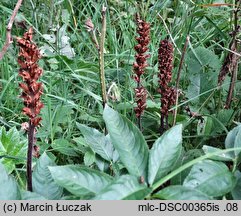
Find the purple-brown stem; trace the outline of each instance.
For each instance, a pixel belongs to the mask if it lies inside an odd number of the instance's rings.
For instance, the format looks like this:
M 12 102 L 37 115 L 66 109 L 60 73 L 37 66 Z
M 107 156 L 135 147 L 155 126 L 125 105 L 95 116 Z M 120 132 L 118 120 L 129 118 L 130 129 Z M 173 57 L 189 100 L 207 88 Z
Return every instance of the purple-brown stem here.
M 32 158 L 33 148 L 35 137 L 34 138 L 35 134 L 34 132 L 35 130 L 35 125 L 30 122 L 32 121 L 29 121 L 28 136 L 28 145 L 27 162 L 27 189 L 28 191 L 32 191 Z

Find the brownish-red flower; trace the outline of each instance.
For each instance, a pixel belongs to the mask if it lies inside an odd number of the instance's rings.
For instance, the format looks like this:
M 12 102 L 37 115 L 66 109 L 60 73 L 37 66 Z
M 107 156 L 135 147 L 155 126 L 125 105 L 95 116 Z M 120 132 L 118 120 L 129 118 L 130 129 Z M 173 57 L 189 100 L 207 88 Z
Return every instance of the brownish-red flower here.
M 40 101 L 40 96 L 42 95 L 43 91 L 42 83 L 38 82 L 37 81 L 42 74 L 43 70 L 38 66 L 37 62 L 41 57 L 40 52 L 36 44 L 32 40 L 33 33 L 33 29 L 31 28 L 24 34 L 23 38 L 17 38 L 17 42 L 20 49 L 18 60 L 19 66 L 20 64 L 19 74 L 23 79 L 24 83 L 20 83 L 19 86 L 22 90 L 21 98 L 23 98 L 25 107 L 23 109 L 23 113 L 29 117 L 31 122 L 34 126 L 38 126 L 41 119 L 40 117 L 37 117 L 40 111 L 44 104 Z
M 169 110 L 171 106 L 175 104 L 176 93 L 176 89 L 172 87 L 168 86 L 172 78 L 173 60 L 173 47 L 171 43 L 167 40 L 162 40 L 160 43 L 158 52 L 158 56 L 159 68 L 158 66 L 159 72 L 158 76 L 159 78 L 159 83 L 160 89 L 159 87 L 159 92 L 161 95 L 161 107 L 162 123 L 163 125 L 164 118 L 168 117 L 168 110 Z
M 138 43 L 135 47 L 134 46 L 136 53 L 135 58 L 135 62 L 133 63 L 134 77 L 134 78 L 137 83 L 137 88 L 135 88 L 135 100 L 138 106 L 134 108 L 137 118 L 138 118 L 142 115 L 146 107 L 146 103 L 147 93 L 146 89 L 141 85 L 141 75 L 145 73 L 145 69 L 148 65 L 147 63 L 147 59 L 150 55 L 145 53 L 148 51 L 148 47 L 150 40 L 150 24 L 137 17 L 137 32 L 139 35 L 136 39 Z

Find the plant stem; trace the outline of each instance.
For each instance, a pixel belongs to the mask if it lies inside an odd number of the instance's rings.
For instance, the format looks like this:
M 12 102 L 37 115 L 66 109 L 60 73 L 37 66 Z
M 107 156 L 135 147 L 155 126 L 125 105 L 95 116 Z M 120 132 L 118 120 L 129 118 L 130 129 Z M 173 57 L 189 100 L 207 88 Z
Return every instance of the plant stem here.
M 140 115 L 137 119 L 137 124 L 140 131 L 142 131 L 141 117 Z
M 10 20 L 7 26 L 6 40 L 4 45 L 1 51 L 0 52 L 0 60 L 2 59 L 4 55 L 7 51 L 8 48 L 12 42 L 12 38 L 11 33 L 13 23 L 16 16 L 21 5 L 23 0 L 18 0 L 10 18 Z
M 28 139 L 28 145 L 27 162 L 27 189 L 28 191 L 32 191 L 32 152 L 33 148 L 34 138 L 35 134 L 34 136 L 35 125 L 30 122 L 32 121 L 29 121 Z
M 238 64 L 239 56 L 235 55 L 237 54 L 232 54 L 233 58 L 231 60 L 231 72 L 232 72 L 230 84 L 228 93 L 225 106 L 226 109 L 230 109 L 231 104 L 232 100 L 233 90 L 234 92 L 235 83 L 237 79 Z M 240 11 L 240 7 L 241 1 L 237 0 L 236 1 L 236 10 L 235 8 L 233 13 L 234 21 L 234 26 L 232 34 L 233 38 L 232 39 L 231 46 L 231 50 L 238 52 L 238 47 L 237 36 L 240 30 L 239 31 L 240 26 L 238 25 L 239 21 L 239 17 L 238 14 Z
M 101 15 L 102 13 L 102 23 L 101 36 L 100 40 L 99 55 L 99 61 L 100 79 L 101 84 L 102 102 L 103 107 L 104 109 L 106 102 L 107 104 L 106 89 L 105 80 L 104 63 L 104 46 L 106 31 L 106 8 L 103 4 Z
M 175 87 L 177 92 L 176 96 L 175 107 L 176 107 L 174 111 L 173 126 L 176 124 L 177 111 L 178 107 L 177 109 L 179 95 L 178 92 L 179 85 L 180 81 L 181 70 L 184 62 L 184 58 L 186 53 L 187 47 L 190 37 L 188 34 L 186 37 L 186 39 L 182 53 L 180 62 L 177 75 L 176 85 Z
M 162 135 L 165 130 L 165 124 L 164 121 L 165 123 L 165 118 L 164 114 L 161 114 L 160 123 L 160 137 Z
M 141 116 L 140 114 L 137 118 L 137 125 L 140 131 L 142 131 L 141 117 Z M 138 89 L 141 87 L 141 83 L 140 79 L 137 83 L 137 87 Z
M 233 90 L 234 92 L 235 83 L 237 79 L 237 73 L 238 65 L 237 56 L 234 57 L 235 64 L 232 72 L 230 84 L 228 93 L 225 106 L 225 109 L 230 109 L 231 104 L 232 100 Z

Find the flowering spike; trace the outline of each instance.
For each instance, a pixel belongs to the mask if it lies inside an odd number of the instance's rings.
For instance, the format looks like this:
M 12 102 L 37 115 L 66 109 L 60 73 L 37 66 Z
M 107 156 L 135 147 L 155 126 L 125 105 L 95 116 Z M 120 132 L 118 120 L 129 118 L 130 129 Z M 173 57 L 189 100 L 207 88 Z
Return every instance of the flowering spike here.
M 134 108 L 134 110 L 138 119 L 139 128 L 141 129 L 140 118 L 144 111 L 146 107 L 146 103 L 147 93 L 146 89 L 141 85 L 141 75 L 145 73 L 145 69 L 148 65 L 147 62 L 147 58 L 151 57 L 150 56 L 149 54 L 146 54 L 150 40 L 150 24 L 137 17 L 137 22 L 136 20 L 137 26 L 137 32 L 139 35 L 136 39 L 138 43 L 134 48 L 136 52 L 135 59 L 136 60 L 133 64 L 133 70 L 135 74 L 133 77 L 134 77 L 134 79 L 137 83 L 137 88 L 135 88 L 135 100 L 138 106 Z
M 23 113 L 29 117 L 31 122 L 34 126 L 38 126 L 40 121 L 37 116 L 40 112 L 40 110 L 43 106 L 40 100 L 40 96 L 42 95 L 43 91 L 42 83 L 36 82 L 42 74 L 42 69 L 37 65 L 37 61 L 41 58 L 40 52 L 36 44 L 32 41 L 33 33 L 33 29 L 31 28 L 24 34 L 23 38 L 17 38 L 17 42 L 20 48 L 18 60 L 19 66 L 20 64 L 19 74 L 23 79 L 24 83 L 20 83 L 19 86 L 22 90 L 22 94 L 21 97 L 23 98 L 25 107 L 23 109 Z
M 158 53 L 158 57 L 159 67 L 158 65 L 159 73 L 158 75 L 159 79 L 159 85 L 160 87 L 158 91 L 161 95 L 161 133 L 163 132 L 165 127 L 168 127 L 168 121 L 167 123 L 166 121 L 166 126 L 165 126 L 164 125 L 164 118 L 167 121 L 168 116 L 168 111 L 170 108 L 175 102 L 176 95 L 176 91 L 177 90 L 172 87 L 168 87 L 172 77 L 173 61 L 173 47 L 171 43 L 167 40 L 162 40 L 160 43 Z

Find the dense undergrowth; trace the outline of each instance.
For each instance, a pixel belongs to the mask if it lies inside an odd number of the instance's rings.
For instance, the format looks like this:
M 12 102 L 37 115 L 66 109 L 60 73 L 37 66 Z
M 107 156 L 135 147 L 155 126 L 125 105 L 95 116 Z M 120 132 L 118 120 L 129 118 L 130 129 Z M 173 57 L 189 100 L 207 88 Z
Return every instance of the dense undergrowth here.
M 41 99 L 45 107 L 41 110 L 42 121 L 36 135 L 40 157 L 33 157 L 33 192 L 26 191 L 26 170 L 27 136 L 22 123 L 29 121 L 22 113 L 23 105 L 18 84 L 21 80 L 18 74 L 19 67 L 17 62 L 18 48 L 15 39 L 0 63 L 0 195 L 0 199 L 241 199 L 240 149 L 241 145 L 241 75 L 239 66 L 230 108 L 225 107 L 231 78 L 229 73 L 219 87 L 218 76 L 227 55 L 231 52 L 232 30 L 234 24 L 233 15 L 236 0 L 224 1 L 205 0 L 200 1 L 184 0 L 144 1 L 138 7 L 136 1 L 79 1 L 75 0 L 53 1 L 39 1 L 24 1 L 17 16 L 12 32 L 13 37 L 21 37 L 31 25 L 35 29 L 34 40 L 40 49 L 43 56 L 38 62 L 44 71 L 40 80 L 43 84 L 44 92 Z M 187 35 L 190 37 L 181 70 L 178 107 L 175 127 L 173 124 L 175 105 L 169 111 L 169 129 L 160 137 L 160 99 L 158 79 L 158 49 L 160 40 L 168 38 L 174 45 L 174 59 L 171 85 L 175 86 L 179 67 Z M 133 78 L 133 64 L 135 60 L 136 30 L 135 15 L 138 11 L 150 25 L 150 37 L 148 65 L 142 77 L 142 83 L 147 91 L 146 109 L 141 118 L 142 130 L 138 130 L 136 116 L 134 111 L 136 83 Z M 107 23 L 105 45 L 105 73 L 108 104 L 103 109 L 99 76 L 99 55 L 85 26 L 86 19 L 91 18 L 97 33 L 101 31 L 101 12 L 103 2 L 107 8 Z M 4 44 L 6 31 L 5 27 L 15 5 L 16 1 L 1 0 L 0 7 L 1 22 L 0 33 L 0 48 Z

